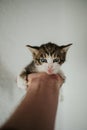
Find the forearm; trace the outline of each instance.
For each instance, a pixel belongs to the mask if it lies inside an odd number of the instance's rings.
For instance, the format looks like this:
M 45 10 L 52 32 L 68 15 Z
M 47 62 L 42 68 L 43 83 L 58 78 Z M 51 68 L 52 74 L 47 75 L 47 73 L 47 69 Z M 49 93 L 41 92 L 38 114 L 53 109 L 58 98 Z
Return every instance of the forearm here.
M 39 83 L 36 79 L 36 82 L 32 83 L 29 90 L 28 91 L 24 99 L 13 115 L 9 120 L 4 126 L 3 129 L 6 128 L 10 129 L 11 128 L 15 130 L 34 130 L 32 129 L 41 130 L 53 130 L 54 128 L 54 124 L 56 113 L 58 102 L 59 93 L 59 89 L 57 89 L 57 86 L 53 85 L 55 86 L 50 85 L 46 86 L 43 85 L 47 85 L 43 83 L 43 81 L 39 81 Z

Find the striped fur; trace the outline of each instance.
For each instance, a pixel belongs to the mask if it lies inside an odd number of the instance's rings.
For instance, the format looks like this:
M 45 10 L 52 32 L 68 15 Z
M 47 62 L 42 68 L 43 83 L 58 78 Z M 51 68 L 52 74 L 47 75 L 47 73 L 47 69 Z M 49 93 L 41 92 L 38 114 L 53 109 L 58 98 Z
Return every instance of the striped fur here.
M 37 65 L 42 64 L 40 61 L 40 58 L 47 58 L 49 55 L 53 58 L 57 58 L 57 56 L 60 60 L 59 64 L 61 65 L 65 62 L 66 58 L 66 54 L 67 50 L 65 51 L 64 52 L 64 48 L 68 48 L 71 44 L 70 44 L 63 46 L 59 46 L 53 43 L 49 42 L 50 43 L 43 44 L 39 47 L 34 46 L 36 47 L 32 47 L 28 45 L 26 46 L 33 49 L 36 49 L 38 53 L 35 54 L 35 52 L 33 52 L 33 58 L 35 62 Z
M 19 74 L 18 79 L 18 87 L 22 88 L 26 88 L 27 80 L 27 78 L 28 74 L 38 72 L 47 72 L 49 74 L 55 74 L 59 73 L 64 80 L 65 80 L 65 76 L 64 75 L 60 69 L 60 66 L 64 63 L 66 59 L 66 55 L 69 48 L 72 44 L 65 45 L 61 46 L 59 46 L 53 43 L 49 42 L 50 43 L 42 44 L 42 45 L 38 47 L 39 46 L 33 46 L 27 45 L 28 48 L 31 52 L 33 56 L 33 59 L 31 63 L 25 67 L 21 73 Z

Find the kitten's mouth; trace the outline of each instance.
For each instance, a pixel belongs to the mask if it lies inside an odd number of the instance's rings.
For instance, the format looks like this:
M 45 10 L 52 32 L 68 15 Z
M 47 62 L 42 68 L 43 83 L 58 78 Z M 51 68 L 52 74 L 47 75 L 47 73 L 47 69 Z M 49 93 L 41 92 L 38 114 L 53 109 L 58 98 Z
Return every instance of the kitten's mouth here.
M 48 69 L 47 72 L 49 74 L 53 74 L 54 70 L 52 69 Z

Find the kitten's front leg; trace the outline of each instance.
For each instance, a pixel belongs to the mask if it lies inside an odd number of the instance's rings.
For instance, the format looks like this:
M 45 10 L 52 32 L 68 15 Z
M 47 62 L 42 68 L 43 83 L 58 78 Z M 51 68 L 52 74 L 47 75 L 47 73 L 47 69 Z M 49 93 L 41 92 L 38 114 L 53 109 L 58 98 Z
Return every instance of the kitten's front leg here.
M 23 89 L 27 89 L 27 85 L 28 81 L 27 83 L 27 77 L 28 75 L 26 69 L 25 69 L 18 75 L 17 79 L 17 83 L 18 87 Z
M 63 71 L 61 70 L 60 69 L 58 73 L 63 79 L 63 84 L 65 82 L 66 78 L 66 77 Z

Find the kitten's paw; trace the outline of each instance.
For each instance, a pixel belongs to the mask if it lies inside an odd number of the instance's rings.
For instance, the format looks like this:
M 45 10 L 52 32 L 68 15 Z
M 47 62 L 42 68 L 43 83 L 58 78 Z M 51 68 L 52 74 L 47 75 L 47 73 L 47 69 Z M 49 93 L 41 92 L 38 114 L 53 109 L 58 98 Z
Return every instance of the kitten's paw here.
M 27 83 L 28 85 L 27 81 L 19 76 L 17 78 L 17 84 L 18 88 L 25 89 L 27 89 Z

